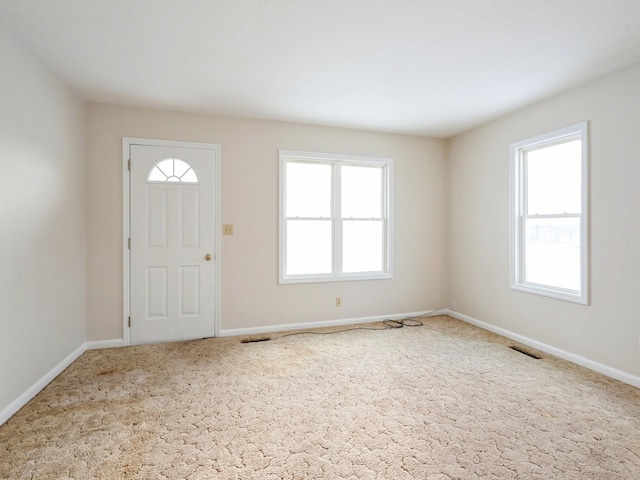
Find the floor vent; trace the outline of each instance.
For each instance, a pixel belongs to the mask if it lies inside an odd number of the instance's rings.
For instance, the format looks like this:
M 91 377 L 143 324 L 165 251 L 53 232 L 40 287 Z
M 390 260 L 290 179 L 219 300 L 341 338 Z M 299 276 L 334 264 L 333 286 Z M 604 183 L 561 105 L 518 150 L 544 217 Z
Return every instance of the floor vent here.
M 271 338 L 267 337 L 261 337 L 263 338 L 245 339 L 241 340 L 241 343 L 250 343 L 263 342 L 271 340 Z
M 529 352 L 517 346 L 510 346 L 509 348 L 513 350 L 528 356 L 535 359 L 541 359 L 541 357 L 535 354 Z

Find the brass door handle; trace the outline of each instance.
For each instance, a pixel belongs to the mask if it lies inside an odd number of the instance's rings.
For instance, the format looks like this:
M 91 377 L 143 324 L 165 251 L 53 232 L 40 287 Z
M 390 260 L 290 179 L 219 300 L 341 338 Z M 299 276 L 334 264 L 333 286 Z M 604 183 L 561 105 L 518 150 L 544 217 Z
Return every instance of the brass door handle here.
M 212 259 L 212 255 L 210 254 L 206 254 L 205 256 L 205 260 L 208 261 L 210 261 Z

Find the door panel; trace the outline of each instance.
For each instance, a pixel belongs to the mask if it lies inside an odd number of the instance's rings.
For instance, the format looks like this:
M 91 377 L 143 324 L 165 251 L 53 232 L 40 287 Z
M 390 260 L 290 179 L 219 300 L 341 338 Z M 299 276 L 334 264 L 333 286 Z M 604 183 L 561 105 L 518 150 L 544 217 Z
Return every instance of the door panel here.
M 147 187 L 147 244 L 149 248 L 155 248 L 166 249 L 167 245 L 168 230 L 167 207 L 167 189 Z
M 199 296 L 200 288 L 200 278 L 201 274 L 199 266 L 182 266 L 180 270 L 181 290 L 180 288 L 181 295 L 180 299 L 181 309 L 181 316 L 185 317 L 190 316 L 199 315 L 200 311 L 200 300 Z
M 206 260 L 215 250 L 215 150 L 199 148 L 184 148 L 141 145 L 131 145 L 130 150 L 131 165 L 130 182 L 130 232 L 131 240 L 130 263 L 131 280 L 130 284 L 131 342 L 138 343 L 210 337 L 215 335 L 214 310 L 215 259 Z
M 199 230 L 200 224 L 199 220 L 200 216 L 199 212 L 200 208 L 200 196 L 198 191 L 180 191 L 181 196 L 180 200 L 181 208 L 181 244 L 183 248 L 199 248 L 200 235 Z
M 167 283 L 168 271 L 167 267 L 146 267 L 146 291 L 147 303 L 146 318 L 166 319 L 168 315 L 168 302 L 167 298 L 168 294 L 168 287 Z

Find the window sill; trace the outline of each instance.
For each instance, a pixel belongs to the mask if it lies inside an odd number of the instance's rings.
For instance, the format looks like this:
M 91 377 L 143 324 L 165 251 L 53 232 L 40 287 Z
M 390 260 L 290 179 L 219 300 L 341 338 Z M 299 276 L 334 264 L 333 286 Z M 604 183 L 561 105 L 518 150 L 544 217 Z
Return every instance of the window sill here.
M 519 291 L 548 297 L 560 300 L 576 303 L 584 305 L 588 305 L 588 298 L 579 292 L 574 292 L 566 290 L 547 287 L 532 284 L 519 283 L 511 285 L 511 289 Z
M 373 274 L 335 275 L 294 276 L 291 276 L 279 279 L 279 284 L 317 283 L 351 281 L 376 280 L 385 280 L 394 278 L 392 274 L 384 273 L 385 274 L 378 273 Z

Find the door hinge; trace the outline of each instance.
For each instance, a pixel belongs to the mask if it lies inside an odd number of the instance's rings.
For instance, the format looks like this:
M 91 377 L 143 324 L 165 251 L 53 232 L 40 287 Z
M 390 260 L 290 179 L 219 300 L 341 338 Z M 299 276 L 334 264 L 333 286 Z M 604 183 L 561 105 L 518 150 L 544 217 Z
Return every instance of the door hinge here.
M 131 318 L 129 315 L 128 320 L 128 326 L 130 329 L 131 325 Z
M 131 159 L 129 159 L 128 162 L 128 170 L 131 171 Z
M 128 248 L 130 251 L 131 247 L 131 239 L 129 236 L 128 241 Z

